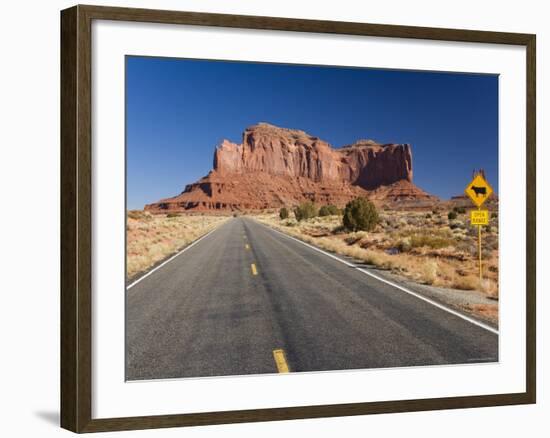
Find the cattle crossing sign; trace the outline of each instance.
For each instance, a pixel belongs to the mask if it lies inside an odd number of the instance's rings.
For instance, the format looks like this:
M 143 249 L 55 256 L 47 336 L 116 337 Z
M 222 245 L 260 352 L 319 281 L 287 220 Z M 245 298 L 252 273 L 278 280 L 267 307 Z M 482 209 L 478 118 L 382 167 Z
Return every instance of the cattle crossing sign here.
M 472 201 L 478 208 L 486 201 L 493 192 L 493 189 L 481 174 L 477 174 L 466 188 L 465 193 Z
M 471 226 L 478 226 L 478 251 L 479 273 L 480 287 L 483 281 L 482 270 L 482 237 L 481 232 L 482 226 L 489 224 L 489 211 L 480 209 L 481 205 L 486 201 L 493 192 L 493 189 L 485 179 L 482 172 L 478 172 L 465 190 L 466 194 L 478 208 L 470 212 Z

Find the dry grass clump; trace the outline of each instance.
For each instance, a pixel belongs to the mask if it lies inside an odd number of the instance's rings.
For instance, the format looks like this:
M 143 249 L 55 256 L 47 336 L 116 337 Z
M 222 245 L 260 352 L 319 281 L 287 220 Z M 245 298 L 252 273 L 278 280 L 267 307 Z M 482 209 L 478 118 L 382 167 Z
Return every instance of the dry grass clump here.
M 148 269 L 161 260 L 179 250 L 226 221 L 227 217 L 220 216 L 176 215 L 172 214 L 164 215 L 154 215 L 143 211 L 133 210 L 127 212 L 127 274 L 127 280 L 135 276 L 135 275 Z
M 127 216 L 129 219 L 138 220 L 150 220 L 154 217 L 150 213 L 143 210 L 130 210 L 127 212 Z
M 480 286 L 479 277 L 470 273 L 469 275 L 459 276 L 453 281 L 452 286 L 453 288 L 463 290 L 479 290 Z
M 451 246 L 454 242 L 454 240 L 449 238 L 442 237 L 425 234 L 415 234 L 411 236 L 411 248 L 426 247 L 436 249 L 447 247 Z
M 421 265 L 420 276 L 426 284 L 434 284 L 438 277 L 438 263 L 434 260 L 428 260 Z
M 367 264 L 392 271 L 419 283 L 463 290 L 476 290 L 485 292 L 488 297 L 498 299 L 498 220 L 491 220 L 491 226 L 483 230 L 483 282 L 479 282 L 477 244 L 477 228 L 469 226 L 467 214 L 458 214 L 456 218 L 448 219 L 446 212 L 441 213 L 435 210 L 431 212 L 407 211 L 385 211 L 380 213 L 380 220 L 376 229 L 370 232 L 359 231 L 350 233 L 344 230 L 339 216 L 316 217 L 298 222 L 292 219 L 281 221 L 277 215 L 261 214 L 255 218 L 290 235 L 329 251 L 354 258 Z

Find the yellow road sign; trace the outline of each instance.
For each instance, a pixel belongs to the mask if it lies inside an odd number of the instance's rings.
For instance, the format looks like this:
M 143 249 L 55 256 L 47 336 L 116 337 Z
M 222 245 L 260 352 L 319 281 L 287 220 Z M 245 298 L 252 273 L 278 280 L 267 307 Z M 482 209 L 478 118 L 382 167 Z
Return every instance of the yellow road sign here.
M 471 210 L 470 215 L 471 225 L 488 225 L 489 223 L 489 211 L 487 210 Z
M 479 207 L 484 203 L 493 192 L 492 188 L 482 175 L 478 174 L 474 178 L 465 190 L 465 192 L 476 206 Z

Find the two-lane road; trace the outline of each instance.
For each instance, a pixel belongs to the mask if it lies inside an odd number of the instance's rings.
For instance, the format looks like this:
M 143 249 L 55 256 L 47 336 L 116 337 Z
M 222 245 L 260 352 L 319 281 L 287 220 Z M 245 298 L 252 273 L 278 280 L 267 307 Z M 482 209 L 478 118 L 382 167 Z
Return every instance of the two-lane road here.
M 247 218 L 232 218 L 192 247 L 127 289 L 126 324 L 126 376 L 128 380 L 165 378 L 275 373 L 288 367 L 291 372 L 482 362 L 498 360 L 498 335 L 388 284 Z

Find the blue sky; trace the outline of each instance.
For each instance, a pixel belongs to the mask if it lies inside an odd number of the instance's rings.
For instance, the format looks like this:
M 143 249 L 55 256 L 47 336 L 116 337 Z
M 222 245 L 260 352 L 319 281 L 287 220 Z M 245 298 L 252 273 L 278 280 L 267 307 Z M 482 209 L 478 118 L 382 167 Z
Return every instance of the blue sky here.
M 243 129 L 261 121 L 284 127 L 300 129 L 317 136 L 337 147 L 352 143 L 358 139 L 370 138 L 382 143 L 411 143 L 413 152 L 414 182 L 426 191 L 446 199 L 463 191 L 469 181 L 473 168 L 484 168 L 490 183 L 498 193 L 498 76 L 488 75 L 403 71 L 356 68 L 193 60 L 166 58 L 126 57 L 127 205 L 128 209 L 141 209 L 145 204 L 180 193 L 186 185 L 207 174 L 212 166 L 214 148 L 224 138 L 240 143 Z

